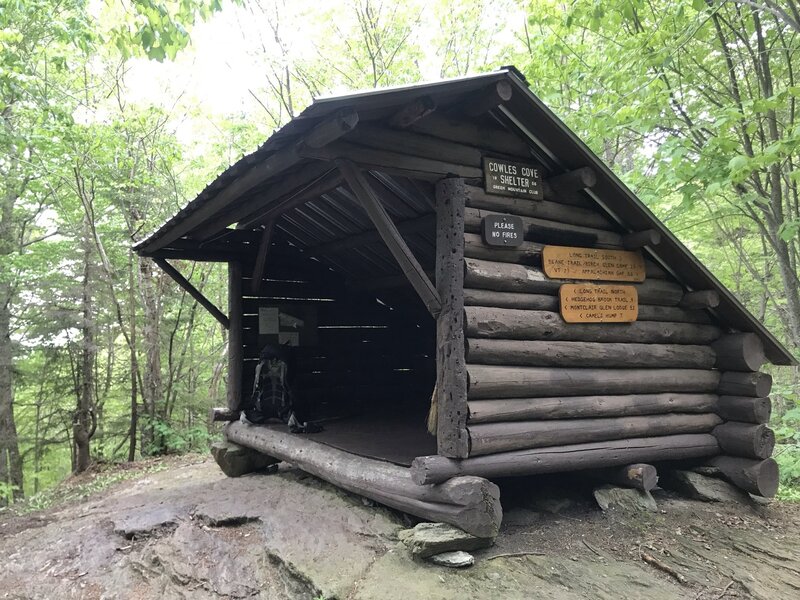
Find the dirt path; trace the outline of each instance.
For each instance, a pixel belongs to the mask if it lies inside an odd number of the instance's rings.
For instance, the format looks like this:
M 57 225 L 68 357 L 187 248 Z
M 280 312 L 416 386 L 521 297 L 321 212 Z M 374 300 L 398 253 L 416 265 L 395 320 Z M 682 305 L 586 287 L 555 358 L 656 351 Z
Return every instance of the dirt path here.
M 181 464 L 116 485 L 107 491 L 47 512 L 23 516 L 0 515 L 0 598 L 84 599 L 219 598 L 312 599 L 323 597 L 358 600 L 407 599 L 619 598 L 716 600 L 724 598 L 788 599 L 800 596 L 800 510 L 794 505 L 753 506 L 708 504 L 658 494 L 660 513 L 631 515 L 601 514 L 585 489 L 560 490 L 555 480 L 538 480 L 534 489 L 517 482 L 502 487 L 506 517 L 495 547 L 476 553 L 477 565 L 461 572 L 412 561 L 395 537 L 398 530 L 410 524 L 403 515 L 372 505 L 285 466 L 276 474 L 226 479 L 211 461 Z M 675 574 L 671 575 L 642 560 L 644 554 Z

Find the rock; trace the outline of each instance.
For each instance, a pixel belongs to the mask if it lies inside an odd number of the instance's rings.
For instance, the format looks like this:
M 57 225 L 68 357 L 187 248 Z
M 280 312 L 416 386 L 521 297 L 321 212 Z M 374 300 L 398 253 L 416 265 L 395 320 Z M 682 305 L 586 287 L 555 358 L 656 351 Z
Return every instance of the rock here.
M 593 493 L 596 501 L 603 511 L 613 510 L 632 511 L 647 511 L 656 512 L 658 509 L 655 501 L 650 492 L 643 491 L 630 488 L 625 488 L 609 485 L 604 485 L 595 489 Z
M 674 470 L 670 472 L 662 483 L 664 487 L 674 490 L 691 498 L 708 502 L 724 502 L 747 503 L 749 498 L 745 493 L 726 481 L 691 471 Z
M 475 561 L 474 557 L 469 553 L 462 551 L 453 551 L 434 555 L 429 558 L 430 561 L 440 566 L 455 568 L 462 568 L 472 566 Z
M 435 555 L 460 550 L 469 551 L 487 547 L 493 544 L 495 538 L 479 538 L 471 535 L 453 526 L 443 523 L 425 523 L 419 524 L 411 529 L 401 530 L 398 534 L 399 539 L 407 546 L 413 556 L 417 558 L 425 558 Z
M 231 442 L 216 442 L 212 445 L 211 452 L 213 456 L 223 473 L 229 477 L 238 477 L 248 473 L 261 470 L 276 464 L 281 461 L 269 456 L 238 445 Z

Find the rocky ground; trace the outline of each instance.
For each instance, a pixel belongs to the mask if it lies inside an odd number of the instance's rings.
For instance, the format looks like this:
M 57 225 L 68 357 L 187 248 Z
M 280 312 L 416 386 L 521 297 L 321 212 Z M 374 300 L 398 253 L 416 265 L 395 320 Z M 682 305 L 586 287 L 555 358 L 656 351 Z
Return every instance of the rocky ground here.
M 800 597 L 800 508 L 792 504 L 704 503 L 657 491 L 658 512 L 600 512 L 587 481 L 558 479 L 516 480 L 501 486 L 505 512 L 502 531 L 494 546 L 473 552 L 476 562 L 471 568 L 455 570 L 412 559 L 397 532 L 414 524 L 404 515 L 376 506 L 284 465 L 275 474 L 254 474 L 235 479 L 225 478 L 211 460 L 197 459 L 171 462 L 167 469 L 145 471 L 102 492 L 75 499 L 41 512 L 24 514 L 0 513 L 0 598 L 87 599 L 215 598 L 314 599 L 531 599 L 626 598 L 715 600 L 727 598 L 787 599 Z

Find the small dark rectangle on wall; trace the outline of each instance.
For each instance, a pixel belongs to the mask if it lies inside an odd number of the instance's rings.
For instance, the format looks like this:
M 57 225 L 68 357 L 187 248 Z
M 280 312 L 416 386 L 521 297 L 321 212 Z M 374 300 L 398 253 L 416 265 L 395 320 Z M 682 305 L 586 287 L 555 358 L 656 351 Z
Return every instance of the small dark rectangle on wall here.
M 482 236 L 485 243 L 490 246 L 501 247 L 516 247 L 522 245 L 524 238 L 524 223 L 521 217 L 509 215 L 488 215 L 482 218 Z
M 483 157 L 484 185 L 486 193 L 490 194 L 532 199 L 543 200 L 542 172 L 538 165 L 521 163 L 488 157 Z

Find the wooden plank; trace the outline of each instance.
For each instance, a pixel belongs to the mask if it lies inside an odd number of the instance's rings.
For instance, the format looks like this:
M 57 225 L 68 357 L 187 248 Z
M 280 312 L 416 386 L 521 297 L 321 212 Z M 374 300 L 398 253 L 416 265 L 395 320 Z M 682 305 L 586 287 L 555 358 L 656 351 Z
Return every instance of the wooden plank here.
M 437 450 L 440 455 L 463 458 L 468 455 L 469 449 L 466 431 L 467 405 L 467 375 L 465 361 L 463 294 L 463 216 L 466 194 L 463 180 L 451 178 L 440 181 L 436 187 L 437 227 L 436 245 L 437 249 L 436 268 L 437 291 L 443 302 L 437 321 L 437 381 L 436 386 Z
M 253 295 L 258 293 L 265 271 L 266 265 L 266 261 L 270 248 L 274 226 L 274 221 L 270 221 L 265 226 L 262 232 L 257 253 L 254 267 L 251 275 L 250 290 Z
M 483 423 L 507 421 L 536 420 L 552 420 L 599 417 L 615 417 L 675 413 L 692 413 L 713 412 L 717 406 L 718 397 L 714 394 L 660 393 L 659 394 L 595 395 L 583 396 L 473 400 L 469 401 L 469 423 Z
M 627 323 L 636 321 L 638 313 L 638 299 L 636 288 L 632 286 L 610 285 L 563 284 L 559 290 L 560 308 L 560 314 L 567 323 Z
M 713 368 L 716 354 L 710 347 L 702 345 L 692 345 L 637 343 L 581 342 L 573 341 L 541 341 L 502 339 L 469 338 L 466 343 L 466 358 L 469 363 L 476 364 L 534 366 L 629 367 L 697 368 L 708 369 Z
M 228 333 L 228 366 L 227 399 L 228 408 L 233 411 L 237 411 L 241 409 L 243 393 L 243 338 L 242 315 L 242 268 L 240 263 L 231 261 L 228 265 L 228 301 L 230 325 Z
M 546 397 L 558 395 L 577 396 L 593 394 L 602 395 L 617 395 L 621 394 L 679 392 L 692 393 L 710 393 L 716 391 L 720 375 L 718 371 L 694 369 L 658 369 L 517 367 L 476 365 L 468 364 L 467 369 L 469 377 L 468 399 Z
M 599 342 L 685 344 L 704 345 L 712 342 L 720 336 L 721 332 L 717 326 L 701 324 L 664 322 L 646 322 L 640 321 L 624 324 L 568 324 L 556 313 L 544 311 L 465 306 L 467 334 L 470 338 L 489 338 Z M 729 395 L 754 395 L 732 391 Z M 746 384 L 742 389 L 756 390 Z
M 406 244 L 398 230 L 360 170 L 352 161 L 345 159 L 336 160 L 337 165 L 352 191 L 359 200 L 395 259 L 425 305 L 433 316 L 437 316 L 441 309 L 441 302 L 438 293 L 425 272 Z
M 414 482 L 421 485 L 448 480 L 453 477 L 468 474 L 491 478 L 565 472 L 624 465 L 633 462 L 648 462 L 692 459 L 717 455 L 720 447 L 712 434 L 684 434 L 649 438 L 638 438 L 522 450 L 459 460 L 440 456 L 417 457 L 412 464 L 411 475 Z
M 230 328 L 229 318 L 222 313 L 219 309 L 198 290 L 178 271 L 163 258 L 155 258 L 154 262 L 164 271 L 183 289 L 202 306 L 226 329 Z
M 435 486 L 418 486 L 411 480 L 408 469 L 383 461 L 369 459 L 314 441 L 312 436 L 299 436 L 270 427 L 249 427 L 241 423 L 232 423 L 226 427 L 225 434 L 228 440 L 259 451 L 276 458 L 290 462 L 304 471 L 352 492 L 372 499 L 380 503 L 428 520 L 448 523 L 479 537 L 495 537 L 499 529 L 502 513 L 497 485 L 476 477 L 460 478 Z
M 502 422 L 472 425 L 468 427 L 470 439 L 470 457 L 522 449 L 585 443 L 609 440 L 709 432 L 723 421 L 714 413 L 688 414 L 667 414 L 604 418 L 536 421 Z
M 152 251 L 166 246 L 171 242 L 184 236 L 210 219 L 233 202 L 255 187 L 298 163 L 302 157 L 297 153 L 295 145 L 275 152 L 240 176 L 212 198 L 205 202 L 180 221 L 142 248 L 145 251 Z M 304 144 L 309 147 L 320 148 L 353 129 L 358 121 L 357 112 L 350 110 L 343 110 L 317 125 L 304 137 Z
M 545 245 L 542 251 L 542 264 L 545 274 L 550 278 L 601 281 L 630 282 L 640 283 L 645 281 L 646 274 L 644 260 L 641 252 L 563 246 Z

